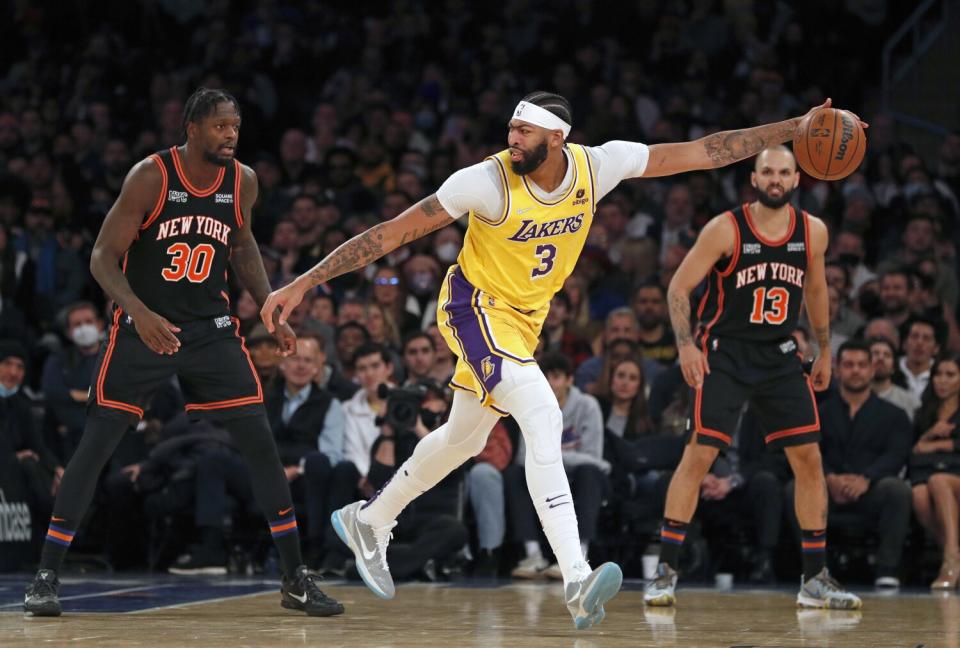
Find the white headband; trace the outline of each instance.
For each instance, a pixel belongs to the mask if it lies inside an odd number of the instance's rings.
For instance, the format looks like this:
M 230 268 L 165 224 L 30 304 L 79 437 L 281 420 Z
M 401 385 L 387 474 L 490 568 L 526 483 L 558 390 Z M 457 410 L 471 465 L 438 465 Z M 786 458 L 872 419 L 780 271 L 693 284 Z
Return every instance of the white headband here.
M 552 130 L 561 130 L 565 139 L 569 136 L 571 125 L 549 111 L 537 105 L 524 101 L 520 101 L 517 106 L 513 115 L 513 118 L 522 120 L 531 124 Z

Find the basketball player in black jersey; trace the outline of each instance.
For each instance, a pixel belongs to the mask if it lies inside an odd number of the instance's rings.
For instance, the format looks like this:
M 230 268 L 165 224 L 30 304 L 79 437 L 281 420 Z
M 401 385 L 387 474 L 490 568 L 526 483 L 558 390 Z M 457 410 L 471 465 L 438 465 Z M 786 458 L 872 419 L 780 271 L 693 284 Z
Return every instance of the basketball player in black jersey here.
M 256 241 L 251 234 L 251 210 L 259 192 L 255 172 L 234 159 L 241 121 L 238 102 L 224 91 L 200 88 L 186 102 L 184 116 L 185 144 L 154 154 L 133 167 L 101 228 L 91 258 L 91 273 L 115 304 L 112 328 L 96 365 L 89 396 L 86 429 L 63 478 L 42 552 L 40 568 L 25 597 L 25 613 L 35 616 L 60 616 L 57 571 L 91 500 L 100 472 L 129 426 L 138 422 L 154 390 L 177 375 L 191 416 L 217 418 L 228 431 L 247 462 L 257 503 L 267 517 L 283 566 L 281 605 L 319 617 L 343 613 L 343 606 L 320 591 L 313 575 L 302 563 L 297 525 L 288 484 L 264 410 L 262 388 L 238 330 L 238 321 L 230 316 L 226 277 L 228 263 L 260 306 L 271 292 Z M 294 352 L 296 337 L 290 327 L 277 323 L 275 333 L 283 356 Z
M 669 606 L 675 602 L 676 566 L 688 523 L 693 518 L 704 477 L 720 451 L 729 447 L 744 404 L 748 403 L 763 425 L 767 445 L 784 449 L 797 481 L 795 509 L 802 529 L 803 577 L 797 602 L 801 607 L 858 609 L 861 599 L 843 589 L 825 569 L 827 494 L 818 443 L 820 426 L 813 391 L 829 387 L 831 368 L 828 301 L 823 258 L 829 241 L 826 227 L 820 219 L 794 209 L 788 202 L 800 179 L 792 152 L 782 145 L 762 150 L 757 157 L 751 178 L 759 199 L 711 219 L 673 277 L 668 292 L 670 314 L 677 341 L 683 377 L 695 393 L 690 421 L 690 439 L 669 487 L 661 536 L 661 555 L 656 578 L 648 585 L 644 600 L 648 605 Z M 820 349 L 809 379 L 804 376 L 793 333 L 804 301 Z M 707 290 L 697 310 L 701 329 L 695 339 L 690 329 L 690 293 L 708 275 Z

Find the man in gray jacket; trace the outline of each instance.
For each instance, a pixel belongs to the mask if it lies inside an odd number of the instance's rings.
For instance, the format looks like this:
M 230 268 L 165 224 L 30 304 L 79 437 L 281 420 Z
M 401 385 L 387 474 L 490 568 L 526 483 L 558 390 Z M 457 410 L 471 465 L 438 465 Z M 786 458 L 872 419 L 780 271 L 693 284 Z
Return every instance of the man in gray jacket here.
M 596 537 L 598 517 L 611 465 L 603 459 L 604 427 L 600 406 L 594 397 L 581 391 L 573 385 L 574 379 L 572 362 L 565 356 L 552 353 L 543 356 L 539 363 L 557 398 L 562 412 L 563 428 L 561 442 L 563 463 L 570 482 L 577 516 L 582 550 L 586 557 L 589 542 Z M 541 553 L 536 514 L 526 488 L 524 469 L 525 447 L 521 436 L 514 464 L 504 471 L 507 503 L 516 540 L 524 544 L 526 556 L 511 573 L 514 578 L 537 578 L 543 576 L 560 580 L 562 575 L 557 564 L 549 565 Z

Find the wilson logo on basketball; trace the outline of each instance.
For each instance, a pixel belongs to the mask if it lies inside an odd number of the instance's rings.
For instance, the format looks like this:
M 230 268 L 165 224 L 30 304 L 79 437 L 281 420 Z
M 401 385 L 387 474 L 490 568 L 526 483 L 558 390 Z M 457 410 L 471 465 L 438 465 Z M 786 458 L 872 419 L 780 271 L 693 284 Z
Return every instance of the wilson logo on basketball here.
M 843 160 L 846 153 L 848 143 L 853 137 L 853 121 L 845 116 L 842 119 L 843 125 L 840 144 L 834 160 Z

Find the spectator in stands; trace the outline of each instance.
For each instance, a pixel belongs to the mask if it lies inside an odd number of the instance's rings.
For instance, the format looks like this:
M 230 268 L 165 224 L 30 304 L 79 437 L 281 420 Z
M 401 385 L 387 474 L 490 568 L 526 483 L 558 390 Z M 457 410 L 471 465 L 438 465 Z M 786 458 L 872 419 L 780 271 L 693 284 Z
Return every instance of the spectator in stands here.
M 347 322 L 338 326 L 336 330 L 335 347 L 341 374 L 346 380 L 354 381 L 354 363 L 355 353 L 358 348 L 370 341 L 369 333 L 364 326 L 355 322 Z
M 403 343 L 403 360 L 406 377 L 405 384 L 418 384 L 427 380 L 432 381 L 431 373 L 436 361 L 436 347 L 433 339 L 429 334 L 422 332 L 415 332 L 406 336 Z
M 677 350 L 674 335 L 667 323 L 666 294 L 660 283 L 649 283 L 640 286 L 635 290 L 631 304 L 635 314 L 639 327 L 638 341 L 643 357 L 670 367 L 675 361 L 677 356 Z
M 891 269 L 880 275 L 879 292 L 882 316 L 899 328 L 903 327 L 910 317 L 908 302 L 910 283 L 909 275 L 906 271 L 899 269 Z
M 932 369 L 933 377 L 923 395 L 922 404 L 916 419 L 917 440 L 910 458 L 909 476 L 913 485 L 913 504 L 919 522 L 943 549 L 943 560 L 940 572 L 931 585 L 933 589 L 954 590 L 960 580 L 960 546 L 958 542 L 958 507 L 960 503 L 960 418 L 960 357 L 954 355 L 938 360 Z
M 890 320 L 880 317 L 869 321 L 863 330 L 862 334 L 857 337 L 869 340 L 880 338 L 886 339 L 897 349 L 901 349 L 901 337 L 898 329 Z
M 903 246 L 893 255 L 885 259 L 878 267 L 881 272 L 900 267 L 908 267 L 927 259 L 934 259 L 937 264 L 937 277 L 936 294 L 940 296 L 952 311 L 956 309 L 960 292 L 955 265 L 941 262 L 935 254 L 935 243 L 938 235 L 936 222 L 930 215 L 914 212 L 909 217 L 904 229 L 901 241 Z
M 385 266 L 377 270 L 372 281 L 372 301 L 378 304 L 387 312 L 391 314 L 402 336 L 415 330 L 420 330 L 419 325 L 420 321 L 417 315 L 411 312 L 408 303 L 408 298 L 400 274 L 396 268 Z
M 850 276 L 848 297 L 854 297 L 858 295 L 862 286 L 867 282 L 875 279 L 876 275 L 865 263 L 866 254 L 862 234 L 849 230 L 841 230 L 836 234 L 833 249 L 833 258 L 839 263 L 846 267 Z
M 906 381 L 906 387 L 917 397 L 921 399 L 929 381 L 934 360 L 939 352 L 939 345 L 936 325 L 930 320 L 915 318 L 906 327 L 906 336 L 903 343 L 903 356 L 900 360 L 899 367 Z
M 600 508 L 611 466 L 603 457 L 603 420 L 599 405 L 594 397 L 583 393 L 573 385 L 573 368 L 569 359 L 559 354 L 548 354 L 541 359 L 540 366 L 548 380 L 560 406 L 563 420 L 563 430 L 561 442 L 562 460 L 570 482 L 576 510 L 583 555 L 588 556 L 589 543 L 596 539 Z M 523 543 L 526 556 L 511 573 L 516 578 L 535 578 L 542 575 L 558 580 L 563 578 L 557 563 L 549 565 L 542 556 L 538 540 L 537 515 L 529 495 L 523 470 L 526 448 L 521 437 L 514 464 L 504 473 L 507 497 L 515 539 Z
M 893 382 L 893 375 L 897 370 L 895 346 L 887 338 L 874 338 L 869 341 L 870 351 L 874 374 L 872 385 L 873 392 L 879 397 L 901 408 L 907 415 L 911 422 L 920 406 L 920 399 L 911 392 Z
M 602 379 L 605 363 L 609 363 L 611 353 L 615 341 L 626 340 L 636 346 L 639 339 L 639 326 L 636 315 L 630 307 L 624 306 L 610 311 L 606 318 L 602 339 L 604 347 L 603 353 L 592 357 L 582 363 L 576 372 L 575 385 L 582 391 L 589 393 L 595 393 L 598 387 L 597 382 Z M 653 380 L 662 368 L 655 360 L 644 360 L 644 374 L 648 381 Z
M 371 340 L 385 346 L 394 354 L 400 351 L 401 343 L 400 333 L 392 313 L 376 302 L 371 302 L 366 305 L 365 321 Z
M 575 369 L 592 355 L 589 344 L 586 339 L 578 335 L 571 330 L 570 323 L 572 318 L 570 298 L 564 290 L 560 290 L 553 297 L 544 322 L 543 331 L 541 335 L 542 342 L 541 349 L 542 353 L 560 353 L 571 359 Z
M 404 335 L 416 330 L 421 330 L 436 320 L 437 302 L 435 297 L 443 277 L 440 266 L 433 257 L 423 254 L 415 254 L 402 264 L 404 283 L 408 288 L 410 293 L 406 301 L 406 312 L 414 316 L 414 320 L 408 320 L 405 328 L 401 331 Z
M 24 276 L 33 298 L 31 302 L 32 314 L 44 327 L 48 327 L 59 309 L 79 299 L 88 281 L 89 274 L 85 270 L 76 252 L 62 243 L 54 228 L 54 218 L 50 202 L 43 198 L 34 198 L 25 215 L 23 230 L 14 242 L 16 249 L 24 254 L 29 267 Z
M 856 518 L 855 526 L 871 525 L 879 540 L 876 562 L 876 586 L 881 587 L 899 587 L 898 573 L 904 541 L 909 530 L 910 512 L 910 488 L 899 476 L 908 459 L 912 434 L 909 419 L 901 408 L 877 397 L 870 389 L 874 374 L 870 348 L 864 341 L 852 340 L 841 346 L 837 359 L 839 391 L 819 405 L 822 437 L 821 445 L 832 523 L 832 514 L 853 514 Z M 787 502 L 793 503 L 794 481 L 787 486 Z M 799 532 L 795 514 L 790 513 L 794 528 Z
M 49 355 L 44 364 L 41 386 L 47 401 L 45 427 L 47 431 L 46 440 L 61 462 L 66 464 L 75 450 L 83 431 L 86 417 L 86 405 L 95 363 L 100 350 L 104 332 L 104 323 L 94 305 L 89 302 L 77 302 L 65 308 L 65 319 L 64 334 L 72 343 L 65 348 Z
M 834 261 L 826 264 L 825 268 L 828 285 L 836 289 L 838 293 L 838 299 L 835 311 L 831 302 L 831 319 L 830 323 L 831 333 L 841 334 L 846 339 L 853 337 L 856 333 L 865 323 L 862 317 L 850 307 L 851 288 L 850 283 L 850 272 L 847 266 L 839 262 Z
M 35 521 L 39 522 L 50 514 L 63 470 L 55 456 L 44 444 L 36 424 L 32 410 L 33 402 L 22 390 L 27 362 L 27 351 L 19 341 L 0 339 L 0 465 L 6 474 L 12 474 L 22 482 L 24 490 L 28 495 Z

